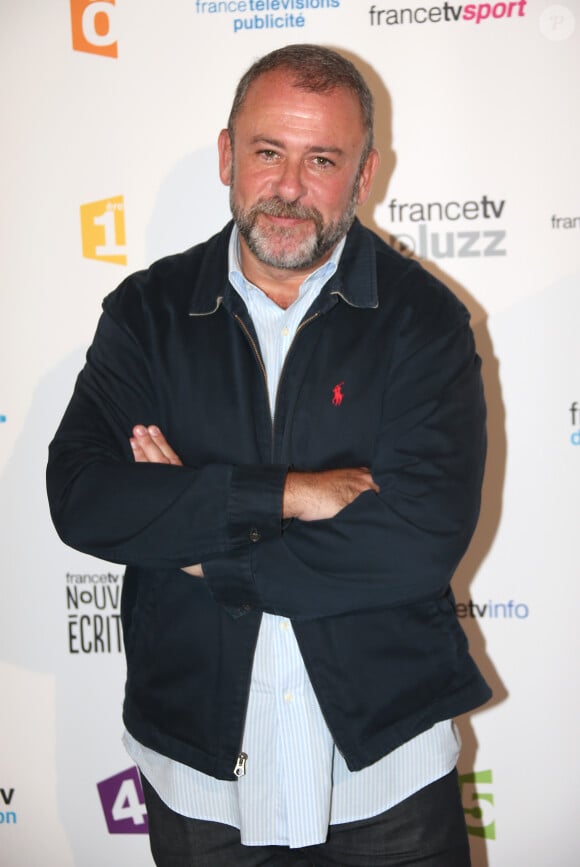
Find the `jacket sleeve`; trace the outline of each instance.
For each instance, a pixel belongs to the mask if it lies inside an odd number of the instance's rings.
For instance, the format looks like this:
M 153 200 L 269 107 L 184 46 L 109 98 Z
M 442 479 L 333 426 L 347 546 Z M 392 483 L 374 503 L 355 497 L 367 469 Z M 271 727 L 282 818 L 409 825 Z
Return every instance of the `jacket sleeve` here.
M 135 423 L 159 423 L 154 380 L 147 353 L 127 323 L 116 315 L 115 305 L 105 302 L 105 309 L 69 405 L 48 452 L 47 485 L 52 519 L 63 542 L 81 551 L 110 561 L 153 568 L 183 567 L 248 544 L 248 533 L 253 525 L 259 524 L 263 536 L 280 535 L 281 500 L 286 468 L 271 466 L 238 467 L 221 464 L 187 468 L 134 462 L 128 439 Z
M 442 596 L 467 546 L 477 522 L 486 449 L 485 408 L 480 366 L 466 312 L 454 299 L 451 315 L 440 315 L 434 323 L 413 315 L 401 324 L 396 352 L 386 382 L 381 425 L 371 469 L 381 493 L 365 492 L 332 519 L 314 522 L 292 521 L 279 537 L 262 537 L 245 552 L 241 549 L 203 565 L 215 597 L 232 607 L 242 600 L 263 610 L 300 620 L 380 607 L 396 606 Z

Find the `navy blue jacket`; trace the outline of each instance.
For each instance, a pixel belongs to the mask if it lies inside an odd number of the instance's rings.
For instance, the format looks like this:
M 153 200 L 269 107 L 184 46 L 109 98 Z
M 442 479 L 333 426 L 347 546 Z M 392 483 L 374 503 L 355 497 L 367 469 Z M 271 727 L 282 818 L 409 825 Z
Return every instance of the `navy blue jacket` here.
M 104 312 L 71 401 L 49 451 L 48 486 L 52 516 L 62 540 L 81 551 L 126 565 L 122 613 L 128 668 L 123 720 L 140 742 L 217 778 L 230 779 L 240 747 L 254 652 L 262 611 L 289 617 L 331 735 L 352 770 L 363 768 L 440 720 L 460 714 L 484 702 L 491 693 L 468 653 L 466 638 L 455 615 L 449 581 L 470 540 L 478 516 L 485 451 L 485 411 L 480 370 L 466 309 L 441 283 L 355 222 L 349 233 L 339 268 L 307 313 L 287 354 L 272 421 L 257 337 L 242 300 L 227 281 L 227 249 L 231 225 L 209 241 L 127 278 L 103 303 Z M 333 519 L 311 522 L 281 521 L 282 492 L 287 469 L 310 470 L 369 465 L 381 493 L 365 492 Z M 186 466 L 135 464 L 128 441 L 134 424 L 158 424 Z M 189 577 L 180 566 L 202 562 L 206 579 Z

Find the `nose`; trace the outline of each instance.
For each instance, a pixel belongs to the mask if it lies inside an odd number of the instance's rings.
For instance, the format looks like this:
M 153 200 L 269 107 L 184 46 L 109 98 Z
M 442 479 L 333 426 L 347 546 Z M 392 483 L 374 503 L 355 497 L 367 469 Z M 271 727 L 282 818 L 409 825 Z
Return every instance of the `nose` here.
M 294 202 L 300 199 L 306 192 L 304 183 L 303 172 L 303 167 L 300 161 L 294 161 L 286 160 L 282 165 L 278 176 L 275 183 L 277 195 L 286 202 Z

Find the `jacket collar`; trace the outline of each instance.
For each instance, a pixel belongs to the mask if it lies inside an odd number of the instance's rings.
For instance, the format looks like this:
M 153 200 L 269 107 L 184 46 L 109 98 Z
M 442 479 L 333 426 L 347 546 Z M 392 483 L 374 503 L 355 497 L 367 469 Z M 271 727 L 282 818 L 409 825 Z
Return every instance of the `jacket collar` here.
M 378 298 L 376 264 L 376 253 L 373 234 L 356 219 L 347 235 L 346 243 L 338 270 L 327 285 L 327 292 L 339 296 L 352 307 L 373 309 L 378 307 Z
M 351 306 L 361 308 L 378 308 L 378 299 L 375 252 L 372 233 L 361 225 L 356 218 L 348 233 L 345 246 L 338 269 L 325 286 L 321 294 L 337 296 Z M 212 237 L 206 244 L 194 290 L 191 297 L 189 316 L 203 316 L 216 312 L 223 302 L 230 308 L 237 294 L 228 281 L 228 246 L 233 224 L 231 220 L 219 234 Z

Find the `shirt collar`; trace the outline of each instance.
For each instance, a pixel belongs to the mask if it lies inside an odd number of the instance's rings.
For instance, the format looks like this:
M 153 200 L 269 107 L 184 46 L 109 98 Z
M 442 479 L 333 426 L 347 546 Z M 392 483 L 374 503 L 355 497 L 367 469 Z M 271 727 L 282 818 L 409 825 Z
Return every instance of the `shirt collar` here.
M 377 259 L 380 249 L 377 245 L 379 239 L 356 219 L 347 234 L 342 255 L 338 245 L 334 252 L 336 258 L 340 257 L 340 266 L 328 280 L 327 294 L 340 297 L 351 306 L 362 308 L 378 308 Z M 191 297 L 189 315 L 194 316 L 212 315 L 232 295 L 240 300 L 240 293 L 234 289 L 228 279 L 229 261 L 229 243 L 236 226 L 231 220 L 219 234 L 212 237 L 205 244 L 192 248 L 178 260 L 183 261 L 183 256 L 187 256 L 187 263 L 201 254 L 201 258 L 196 266 L 197 274 Z
M 246 303 L 250 293 L 255 291 L 262 292 L 259 287 L 247 280 L 242 271 L 240 257 L 240 241 L 238 228 L 234 223 L 229 242 L 228 253 L 228 274 L 230 283 Z M 305 278 L 299 289 L 300 297 L 308 291 L 320 291 L 329 280 L 336 273 L 346 241 L 345 235 L 334 249 L 329 259 L 322 265 Z

